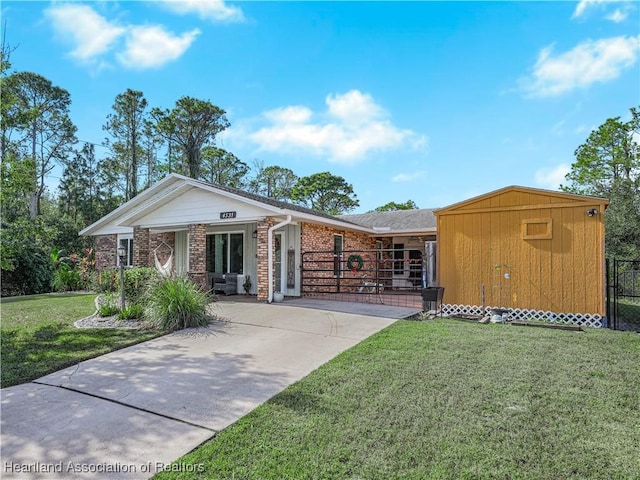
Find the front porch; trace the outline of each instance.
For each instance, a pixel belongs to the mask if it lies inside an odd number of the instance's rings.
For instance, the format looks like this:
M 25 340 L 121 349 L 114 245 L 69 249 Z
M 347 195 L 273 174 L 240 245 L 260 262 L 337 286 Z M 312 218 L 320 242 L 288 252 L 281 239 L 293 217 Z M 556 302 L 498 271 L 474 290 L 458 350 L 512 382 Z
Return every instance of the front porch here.
M 422 288 L 436 285 L 435 272 L 435 242 L 414 240 L 409 248 L 405 248 L 406 243 L 394 241 L 391 248 L 382 248 L 385 239 L 375 241 L 379 248 L 356 250 L 335 250 L 307 251 L 302 253 L 301 282 L 302 296 L 306 298 L 330 301 L 383 305 L 423 310 Z
M 168 266 L 173 274 L 186 275 L 205 288 L 213 290 L 224 295 L 250 294 L 265 302 L 273 291 L 280 292 L 287 296 L 300 296 L 299 270 L 294 267 L 299 264 L 300 246 L 300 225 L 290 222 L 284 225 L 280 218 L 268 217 L 255 222 L 243 223 L 220 223 L 167 226 L 160 229 L 133 227 L 133 235 L 119 235 L 116 243 L 131 249 L 131 266 L 151 267 L 161 265 Z M 270 293 L 269 282 L 273 286 Z

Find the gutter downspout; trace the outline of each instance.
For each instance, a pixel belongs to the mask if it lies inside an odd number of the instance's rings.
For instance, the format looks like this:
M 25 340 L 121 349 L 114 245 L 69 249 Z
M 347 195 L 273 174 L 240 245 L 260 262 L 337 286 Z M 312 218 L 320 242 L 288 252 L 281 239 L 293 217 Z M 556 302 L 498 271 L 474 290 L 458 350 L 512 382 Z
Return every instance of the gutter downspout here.
M 273 300 L 273 236 L 273 232 L 278 229 L 288 224 L 292 221 L 291 215 L 287 215 L 287 218 L 283 221 L 273 226 L 268 229 L 268 297 L 267 302 L 270 304 Z

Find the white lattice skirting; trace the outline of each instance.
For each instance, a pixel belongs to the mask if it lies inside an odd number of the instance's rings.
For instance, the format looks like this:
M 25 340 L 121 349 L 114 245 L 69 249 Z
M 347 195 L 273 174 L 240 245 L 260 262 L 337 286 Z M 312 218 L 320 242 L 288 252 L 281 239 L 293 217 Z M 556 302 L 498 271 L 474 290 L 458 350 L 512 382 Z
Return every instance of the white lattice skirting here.
M 509 309 L 508 320 L 542 320 L 556 323 L 569 324 L 599 328 L 603 328 L 603 317 L 598 314 L 557 313 L 548 311 L 520 309 Z M 483 316 L 489 314 L 489 310 L 497 307 L 486 307 L 476 306 L 449 304 L 444 304 L 442 307 L 442 314 L 448 316 L 454 316 L 457 314 Z

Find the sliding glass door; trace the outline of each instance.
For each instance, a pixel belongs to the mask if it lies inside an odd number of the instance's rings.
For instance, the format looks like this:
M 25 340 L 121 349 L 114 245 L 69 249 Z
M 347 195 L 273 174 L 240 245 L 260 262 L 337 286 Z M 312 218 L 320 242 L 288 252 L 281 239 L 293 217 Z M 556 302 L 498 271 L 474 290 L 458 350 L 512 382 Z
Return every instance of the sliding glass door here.
M 235 273 L 242 274 L 244 266 L 243 261 L 243 249 L 244 237 L 243 233 L 217 233 L 215 234 L 207 235 L 206 250 L 206 267 L 208 272 L 227 273 Z

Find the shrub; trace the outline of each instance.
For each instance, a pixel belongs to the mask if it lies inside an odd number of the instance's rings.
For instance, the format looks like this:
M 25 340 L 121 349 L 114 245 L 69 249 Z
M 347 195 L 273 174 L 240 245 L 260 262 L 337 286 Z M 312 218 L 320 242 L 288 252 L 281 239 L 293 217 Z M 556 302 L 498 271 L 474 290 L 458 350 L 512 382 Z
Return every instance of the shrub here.
M 211 298 L 202 288 L 186 277 L 179 276 L 161 279 L 150 288 L 145 315 L 154 325 L 161 329 L 172 331 L 187 328 L 200 327 L 208 324 L 216 318 L 207 312 L 207 306 L 211 302 Z
M 98 272 L 92 280 L 92 290 L 93 290 L 99 293 L 109 293 L 114 292 L 118 290 L 119 282 L 119 272 L 117 268 L 109 268 Z
M 104 295 L 99 300 L 98 312 L 101 317 L 112 316 L 118 314 L 120 310 L 118 303 L 113 294 L 114 293 L 108 293 Z
M 119 314 L 120 311 L 118 307 L 114 305 L 110 304 L 105 304 L 100 306 L 98 311 L 100 316 L 103 317 L 107 317 Z
M 12 260 L 12 270 L 2 269 L 2 296 L 25 295 L 44 293 L 50 292 L 54 276 L 53 265 L 48 254 L 35 246 L 30 249 L 22 249 L 14 253 Z
M 83 290 L 89 288 L 91 275 L 94 270 L 95 262 L 93 250 L 88 248 L 84 250 L 82 254 L 73 253 L 67 256 L 63 255 L 65 250 L 54 248 L 50 255 L 55 270 L 54 274 L 53 285 L 54 290 L 59 291 L 64 291 Z
M 124 268 L 125 284 L 125 297 L 128 303 L 141 303 L 148 289 L 149 285 L 157 281 L 159 276 L 155 268 L 143 267 Z M 110 268 L 100 271 L 93 280 L 92 289 L 99 293 L 111 293 L 120 291 L 120 277 L 119 268 Z
M 53 286 L 54 290 L 62 292 L 63 291 L 70 291 L 82 289 L 83 283 L 80 274 L 77 269 L 70 267 L 63 263 L 54 273 Z
M 118 313 L 118 320 L 133 320 L 142 319 L 144 316 L 144 309 L 142 305 L 138 304 L 127 304 L 125 308 Z
M 151 286 L 159 279 L 159 274 L 155 268 L 145 267 L 135 267 L 125 269 L 125 297 L 127 301 L 133 304 L 142 302 L 143 298 L 146 294 Z M 119 289 L 119 282 L 118 284 L 118 291 Z
M 95 275 L 95 255 L 93 249 L 89 248 L 85 248 L 82 255 L 77 257 L 79 259 L 76 263 L 76 269 L 80 278 L 80 288 L 86 290 L 90 289 L 94 273 Z

